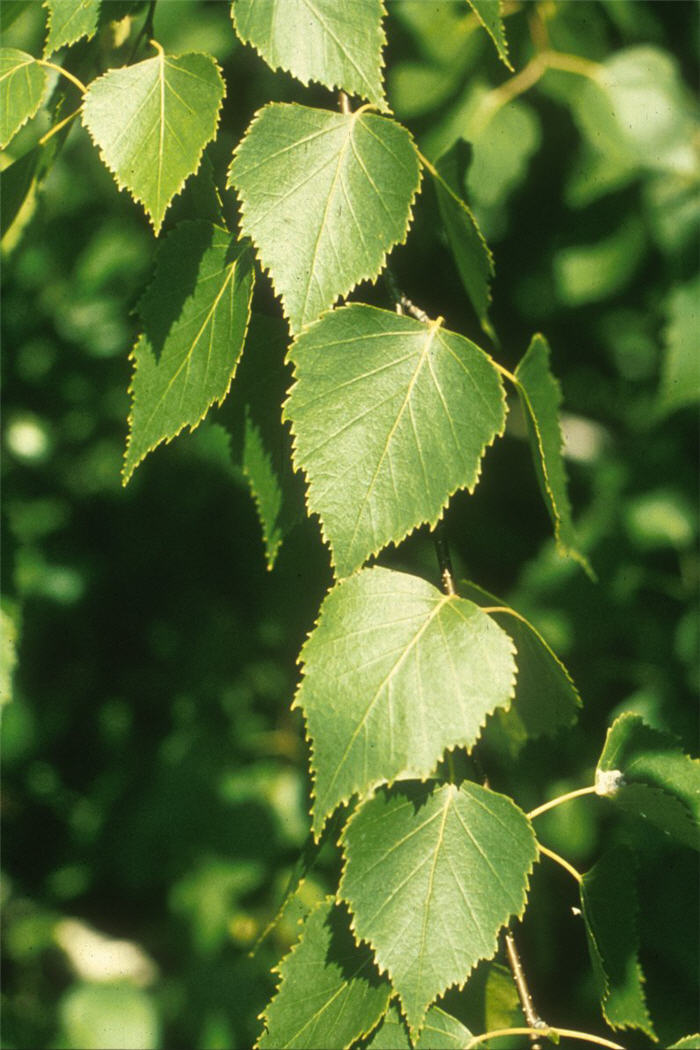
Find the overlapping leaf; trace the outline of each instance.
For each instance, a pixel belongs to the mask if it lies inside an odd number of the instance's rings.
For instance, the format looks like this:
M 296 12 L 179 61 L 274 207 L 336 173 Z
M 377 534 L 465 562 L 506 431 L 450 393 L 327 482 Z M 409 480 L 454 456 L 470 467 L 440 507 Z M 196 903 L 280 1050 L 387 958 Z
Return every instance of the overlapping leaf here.
M 405 785 L 379 794 L 355 811 L 342 835 L 346 862 L 339 891 L 351 908 L 355 934 L 373 946 L 379 970 L 386 970 L 400 998 L 413 1039 L 421 1029 L 428 1005 L 451 984 L 463 983 L 478 960 L 494 955 L 499 930 L 512 915 L 520 915 L 525 905 L 529 875 L 537 855 L 536 840 L 527 817 L 510 799 L 467 781 L 459 787 L 449 784 L 433 789 L 426 785 Z
M 466 338 L 441 328 L 439 322 L 425 324 L 405 316 L 355 303 L 333 311 L 303 333 L 289 349 L 297 380 L 285 405 L 285 416 L 292 422 L 296 464 L 308 475 L 308 508 L 319 515 L 339 577 L 350 574 L 389 542 L 397 543 L 424 521 L 435 525 L 454 490 L 475 487 L 484 450 L 503 429 L 505 421 L 505 399 L 499 374 L 486 354 Z
M 591 571 L 588 561 L 579 551 L 571 514 L 566 475 L 562 453 L 562 438 L 559 417 L 559 409 L 562 399 L 560 387 L 550 369 L 550 349 L 544 337 L 538 334 L 534 336 L 526 353 L 516 369 L 515 375 L 528 424 L 535 467 L 545 501 L 554 525 L 557 548 L 562 555 L 575 558 L 590 575 Z
M 432 1006 L 428 1011 L 420 1037 L 415 1043 L 411 1042 L 406 1025 L 396 1004 L 392 1004 L 381 1024 L 367 1046 L 367 1050 L 462 1050 L 472 1034 L 458 1019 L 436 1006 Z
M 194 430 L 212 404 L 225 398 L 242 349 L 248 323 L 253 284 L 253 262 L 250 247 L 233 240 L 229 232 L 204 221 L 181 223 L 159 246 L 154 279 L 138 305 L 144 329 L 133 351 L 134 367 L 130 429 L 124 465 L 125 483 L 141 460 L 162 441 L 170 440 L 188 425 Z
M 204 147 L 215 136 L 225 85 L 217 64 L 210 55 L 191 53 L 178 57 L 166 56 L 160 48 L 157 56 L 124 68 L 111 70 L 90 84 L 84 101 L 83 122 L 100 150 L 100 156 L 113 173 L 120 188 L 126 187 L 130 194 L 143 205 L 157 234 L 170 201 L 182 188 L 186 179 L 198 168 Z
M 4 148 L 18 131 L 38 110 L 42 100 L 46 85 L 46 72 L 30 54 L 14 48 L 1 48 L 0 53 L 0 147 Z
M 305 84 L 313 80 L 332 88 L 337 87 L 380 106 L 384 104 L 382 80 L 382 50 L 385 40 L 381 21 L 385 12 L 382 0 L 307 0 L 233 0 L 232 14 L 236 31 L 244 42 L 252 44 L 273 69 L 281 68 L 291 73 Z
M 566 668 L 534 626 L 514 611 L 498 611 L 489 614 L 507 632 L 514 642 L 517 654 L 518 673 L 514 702 L 507 711 L 499 710 L 496 716 L 513 745 L 523 744 L 527 739 L 543 735 L 552 735 L 564 728 L 570 727 L 575 723 L 581 703 L 579 694 Z M 482 606 L 508 608 L 502 600 L 470 582 L 461 582 L 459 593 Z
M 237 187 L 241 201 L 242 229 L 257 245 L 262 264 L 269 270 L 293 332 L 297 332 L 362 280 L 375 278 L 384 266 L 386 253 L 405 238 L 420 177 L 417 154 L 410 134 L 396 122 L 360 109 L 350 115 L 294 105 L 272 103 L 259 111 L 235 153 L 228 182 Z
M 471 211 L 462 198 L 464 177 L 469 147 L 463 139 L 458 139 L 438 161 L 436 167 L 432 171 L 440 213 L 447 235 L 449 244 L 462 281 L 483 328 L 490 333 L 491 327 L 488 321 L 488 310 L 491 296 L 490 283 L 494 273 L 493 258 L 476 221 Z
M 633 854 L 624 848 L 617 848 L 605 854 L 583 878 L 581 889 L 582 908 L 592 965 L 604 1016 L 612 1028 L 636 1027 L 655 1038 L 644 995 L 642 971 L 638 960 L 637 901 Z
M 335 586 L 322 605 L 318 624 L 299 655 L 305 673 L 293 705 L 303 710 L 311 743 L 314 784 L 313 829 L 318 836 L 327 816 L 344 800 L 401 776 L 427 778 L 446 748 L 473 746 L 490 711 L 510 704 L 515 676 L 514 647 L 505 632 L 468 600 L 444 595 L 421 578 L 374 566 Z
M 700 761 L 685 755 L 673 737 L 650 727 L 637 715 L 629 712 L 620 716 L 609 730 L 596 773 L 597 783 L 616 770 L 623 778 L 619 785 L 607 792 L 617 805 L 650 824 L 663 835 L 696 849 L 700 849 Z
M 294 1048 L 347 1047 L 374 1027 L 386 1010 L 392 991 L 388 982 L 380 977 L 369 949 L 355 944 L 349 928 L 346 909 L 327 899 L 319 904 L 306 920 L 300 940 L 279 966 L 280 984 L 277 992 L 264 1014 L 265 1030 L 258 1043 L 260 1050 Z
M 502 9 L 501 0 L 467 0 L 479 20 L 491 37 L 502 61 L 512 71 L 513 67 L 509 59 L 507 42 L 502 17 Z
M 97 30 L 100 13 L 100 0 L 43 0 L 48 12 L 48 32 L 43 56 L 48 57 L 61 48 L 71 44 L 84 37 L 91 38 Z

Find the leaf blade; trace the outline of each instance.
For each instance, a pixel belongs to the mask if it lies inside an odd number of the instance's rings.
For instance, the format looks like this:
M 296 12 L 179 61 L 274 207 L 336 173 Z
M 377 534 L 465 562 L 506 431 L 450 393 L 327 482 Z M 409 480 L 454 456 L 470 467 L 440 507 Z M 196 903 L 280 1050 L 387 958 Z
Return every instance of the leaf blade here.
M 46 72 L 30 54 L 14 48 L 0 48 L 0 147 L 4 148 L 19 130 L 38 110 L 41 104 L 47 81 Z
M 43 5 L 48 10 L 48 31 L 43 56 L 47 58 L 64 46 L 71 45 L 83 37 L 92 38 L 97 30 L 100 12 L 100 0 L 44 0 Z
M 500 0 L 467 0 L 474 13 L 479 21 L 491 37 L 501 59 L 512 73 L 513 67 L 508 56 L 508 45 L 502 18 L 502 9 Z
M 436 1006 L 431 1006 L 427 1013 L 424 1027 L 418 1040 L 415 1044 L 415 1050 L 461 1050 L 472 1034 L 458 1019 Z M 404 1021 L 396 1004 L 392 1003 L 380 1026 L 367 1046 L 367 1050 L 414 1050 Z

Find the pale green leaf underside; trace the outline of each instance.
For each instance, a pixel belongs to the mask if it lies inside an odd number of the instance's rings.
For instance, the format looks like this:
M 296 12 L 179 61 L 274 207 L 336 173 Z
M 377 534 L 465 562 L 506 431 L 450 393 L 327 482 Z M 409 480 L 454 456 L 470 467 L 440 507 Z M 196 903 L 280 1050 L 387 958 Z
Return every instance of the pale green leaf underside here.
M 633 855 L 625 849 L 616 848 L 603 856 L 590 871 L 584 875 L 581 890 L 582 909 L 593 970 L 604 1016 L 612 1028 L 637 1027 L 654 1039 L 653 1029 L 645 1001 L 642 973 L 638 958 L 637 903 Z
M 277 992 L 264 1014 L 265 1030 L 257 1045 L 263 1050 L 280 1050 L 295 1048 L 347 1047 L 374 1027 L 386 1010 L 392 990 L 388 982 L 380 977 L 368 948 L 356 945 L 349 928 L 346 909 L 327 899 L 319 904 L 307 918 L 299 941 L 279 966 L 280 984 Z
M 508 48 L 502 16 L 501 0 L 467 0 L 479 20 L 491 37 L 502 61 L 512 72 L 513 68 L 508 55 Z
M 696 849 L 700 848 L 700 761 L 684 754 L 674 737 L 649 727 L 636 713 L 625 713 L 618 718 L 608 732 L 598 767 L 599 771 L 618 770 L 624 775 L 624 783 L 612 797 L 615 804 L 653 825 L 661 834 Z
M 241 202 L 241 228 L 256 243 L 263 266 L 268 269 L 293 332 L 297 332 L 363 279 L 374 279 L 384 266 L 386 252 L 405 239 L 420 178 L 418 157 L 410 134 L 396 122 L 361 110 L 349 115 L 272 102 L 256 114 L 246 135 L 235 151 L 228 182 L 237 188 Z
M 670 410 L 700 401 L 700 276 L 676 289 L 669 295 L 665 305 L 667 324 L 665 330 L 665 353 L 662 370 L 661 391 L 661 403 L 664 409 Z
M 489 358 L 474 343 L 433 323 L 425 324 L 405 316 L 354 303 L 333 311 L 303 333 L 289 349 L 296 380 L 283 410 L 293 427 L 295 464 L 308 475 L 308 508 L 319 515 L 338 576 L 348 576 L 389 542 L 397 543 L 421 523 L 436 524 L 453 491 L 476 486 L 484 450 L 504 428 L 506 408 L 501 379 Z
M 403 785 L 388 792 L 382 792 L 354 812 L 342 836 L 346 862 L 339 891 L 351 908 L 356 936 L 372 944 L 380 971 L 386 970 L 400 998 L 413 1037 L 421 1028 L 428 1005 L 451 984 L 463 983 L 478 960 L 494 955 L 499 930 L 512 915 L 520 915 L 525 905 L 529 875 L 537 855 L 535 836 L 528 820 L 510 799 L 467 781 L 458 788 L 449 784 L 432 790 L 426 785 Z
M 48 12 L 48 33 L 43 56 L 48 57 L 61 48 L 71 44 L 83 37 L 91 38 L 97 30 L 100 12 L 100 0 L 43 0 Z
M 215 135 L 225 87 L 217 64 L 212 56 L 196 53 L 171 58 L 160 52 L 156 57 L 127 67 L 111 70 L 90 84 L 86 93 L 83 111 L 83 122 L 99 149 L 101 158 L 113 173 L 120 188 L 125 188 L 146 210 L 157 234 L 170 201 L 182 188 L 185 181 L 198 167 L 204 147 Z
M 221 402 L 228 392 L 242 349 L 248 323 L 253 285 L 253 258 L 250 246 L 233 240 L 231 234 L 205 221 L 181 223 L 159 244 L 154 278 L 138 305 L 144 329 L 133 351 L 132 407 L 124 470 L 125 483 L 143 458 L 160 443 L 171 439 L 186 426 L 194 429 L 214 402 Z
M 13 48 L 1 48 L 0 53 L 0 147 L 4 148 L 18 131 L 39 109 L 46 85 L 46 72 L 30 54 Z
M 331 88 L 337 87 L 381 106 L 385 103 L 382 79 L 382 50 L 385 40 L 382 25 L 384 11 L 383 0 L 286 0 L 233 0 L 232 15 L 237 33 L 243 41 L 252 45 L 273 69 L 282 68 L 306 84 L 312 79 Z
M 518 365 L 515 375 L 528 424 L 534 461 L 544 498 L 554 526 L 557 549 L 562 555 L 574 558 L 591 575 L 591 570 L 588 561 L 578 549 L 569 500 L 566 474 L 562 452 L 562 438 L 559 413 L 562 398 L 560 386 L 550 370 L 550 349 L 544 337 L 538 334 L 533 337 L 526 353 Z
M 503 728 L 512 738 L 523 741 L 542 735 L 553 735 L 562 729 L 570 727 L 575 723 L 581 703 L 579 694 L 566 668 L 536 629 L 516 612 L 494 612 L 489 615 L 510 635 L 516 648 L 518 672 L 514 701 L 508 710 L 496 712 Z M 472 583 L 460 583 L 460 594 L 483 606 L 508 608 L 502 600 Z
M 390 1007 L 384 1019 L 367 1046 L 367 1050 L 463 1050 L 472 1033 L 456 1018 L 435 1006 L 429 1008 L 419 1040 L 412 1044 L 404 1021 L 395 1002 Z
M 304 676 L 293 705 L 303 710 L 312 747 L 312 769 L 314 781 L 313 828 L 318 836 L 328 815 L 343 801 L 402 776 L 424 779 L 432 772 L 446 748 L 473 746 L 490 711 L 510 704 L 515 680 L 514 647 L 505 632 L 468 600 L 444 595 L 421 578 L 374 566 L 336 585 L 323 602 L 317 626 L 300 653 Z

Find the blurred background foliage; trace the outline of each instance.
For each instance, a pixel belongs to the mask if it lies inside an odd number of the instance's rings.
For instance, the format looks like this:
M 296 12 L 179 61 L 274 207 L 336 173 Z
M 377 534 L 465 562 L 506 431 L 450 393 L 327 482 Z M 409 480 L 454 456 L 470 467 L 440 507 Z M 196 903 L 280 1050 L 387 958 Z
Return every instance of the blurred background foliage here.
M 143 214 L 114 184 L 79 125 L 33 169 L 21 169 L 51 120 L 44 112 L 22 131 L 3 157 L 4 492 L 3 624 L 4 910 L 3 1047 L 247 1047 L 259 1033 L 258 1015 L 275 987 L 271 967 L 296 939 L 298 918 L 333 885 L 339 860 L 331 844 L 256 955 L 248 953 L 275 913 L 307 835 L 307 773 L 300 717 L 288 709 L 297 678 L 296 655 L 332 577 L 315 522 L 298 523 L 268 573 L 254 507 L 216 417 L 147 459 L 125 491 L 118 476 L 125 439 L 135 302 L 151 271 L 155 243 Z M 506 26 L 516 72 L 538 51 L 563 53 L 585 73 L 554 67 L 516 98 L 493 92 L 509 78 L 488 39 L 462 1 L 390 0 L 387 24 L 389 101 L 431 159 L 462 136 L 473 144 L 464 188 L 496 257 L 493 314 L 503 362 L 513 368 L 535 329 L 547 333 L 564 393 L 568 465 L 582 543 L 599 576 L 597 584 L 556 556 L 515 404 L 505 439 L 489 451 L 478 491 L 454 497 L 446 523 L 458 573 L 501 595 L 536 624 L 566 663 L 584 697 L 580 725 L 568 734 L 504 751 L 485 738 L 492 783 L 526 807 L 589 782 L 608 725 L 621 710 L 633 710 L 695 746 L 700 625 L 697 492 L 699 132 L 690 86 L 696 82 L 697 5 L 627 0 L 506 3 Z M 585 799 L 542 817 L 543 840 L 584 870 L 614 841 L 633 843 L 639 860 L 641 962 L 661 1044 L 696 1028 L 697 898 L 692 858 L 611 817 L 602 801 Z M 255 109 L 271 98 L 334 106 L 332 95 L 273 73 L 235 39 L 226 2 L 160 0 L 155 10 L 155 36 L 167 51 L 209 50 L 223 65 L 228 87 L 221 132 L 207 154 L 220 188 L 230 153 Z M 535 872 L 521 946 L 540 1011 L 554 1024 L 602 1031 L 572 882 L 542 863 Z M 436 204 L 427 185 L 407 244 L 393 254 L 398 279 L 413 301 L 483 344 L 438 225 Z M 85 80 L 128 60 L 146 6 L 111 2 L 98 41 L 74 45 L 63 60 Z M 40 54 L 46 13 L 40 3 L 5 0 L 5 44 Z M 421 530 L 379 560 L 438 580 L 431 539 Z M 201 177 L 174 204 L 165 227 L 200 208 Z M 277 306 L 262 280 L 255 308 L 273 314 Z M 68 105 L 53 84 L 49 112 L 66 113 Z M 359 296 L 388 306 L 382 283 Z M 449 993 L 449 1006 L 469 1018 L 469 1001 Z M 235 224 L 235 200 L 224 194 L 226 213 Z

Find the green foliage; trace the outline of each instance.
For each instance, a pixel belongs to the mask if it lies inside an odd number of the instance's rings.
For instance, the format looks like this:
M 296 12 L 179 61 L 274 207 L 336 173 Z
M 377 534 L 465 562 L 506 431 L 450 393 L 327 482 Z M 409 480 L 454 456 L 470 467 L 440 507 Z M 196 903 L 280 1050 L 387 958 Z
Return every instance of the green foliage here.
M 12 48 L 1 48 L 0 56 L 0 147 L 6 146 L 16 133 L 39 109 L 46 87 L 46 72 L 28 53 Z
M 243 41 L 252 44 L 272 69 L 281 68 L 291 73 L 306 85 L 311 79 L 332 88 L 336 87 L 366 99 L 383 109 L 385 103 L 382 81 L 382 51 L 385 40 L 381 21 L 385 12 L 382 0 L 367 0 L 340 5 L 328 0 L 233 0 L 232 15 L 236 30 Z
M 367 1046 L 367 1050 L 412 1050 L 412 1046 L 416 1050 L 461 1050 L 472 1033 L 458 1020 L 438 1007 L 433 1006 L 428 1011 L 421 1035 L 417 1042 L 412 1043 L 406 1026 L 396 1005 L 392 1005 Z
M 700 356 L 697 351 L 698 305 L 700 301 L 700 277 L 674 290 L 669 296 L 666 304 L 665 355 L 663 366 L 660 397 L 663 408 L 668 411 L 700 401 Z
M 513 70 L 508 54 L 508 47 L 502 17 L 502 7 L 501 0 L 467 0 L 479 20 L 491 37 L 497 49 L 499 56 L 508 69 Z
M 293 105 L 271 103 L 255 115 L 246 135 L 237 148 L 228 179 L 237 189 L 241 200 L 241 228 L 256 244 L 262 265 L 268 269 L 293 332 L 297 332 L 361 281 L 375 278 L 384 267 L 387 251 L 405 238 L 420 177 L 418 160 L 410 134 L 397 123 L 359 109 L 354 114 L 342 114 Z M 279 238 L 279 229 L 285 229 L 286 237 Z
M 75 42 L 84 37 L 92 38 L 97 30 L 100 13 L 100 0 L 43 0 L 48 13 L 47 26 L 47 37 L 44 49 L 44 57 L 49 57 L 62 48 Z

